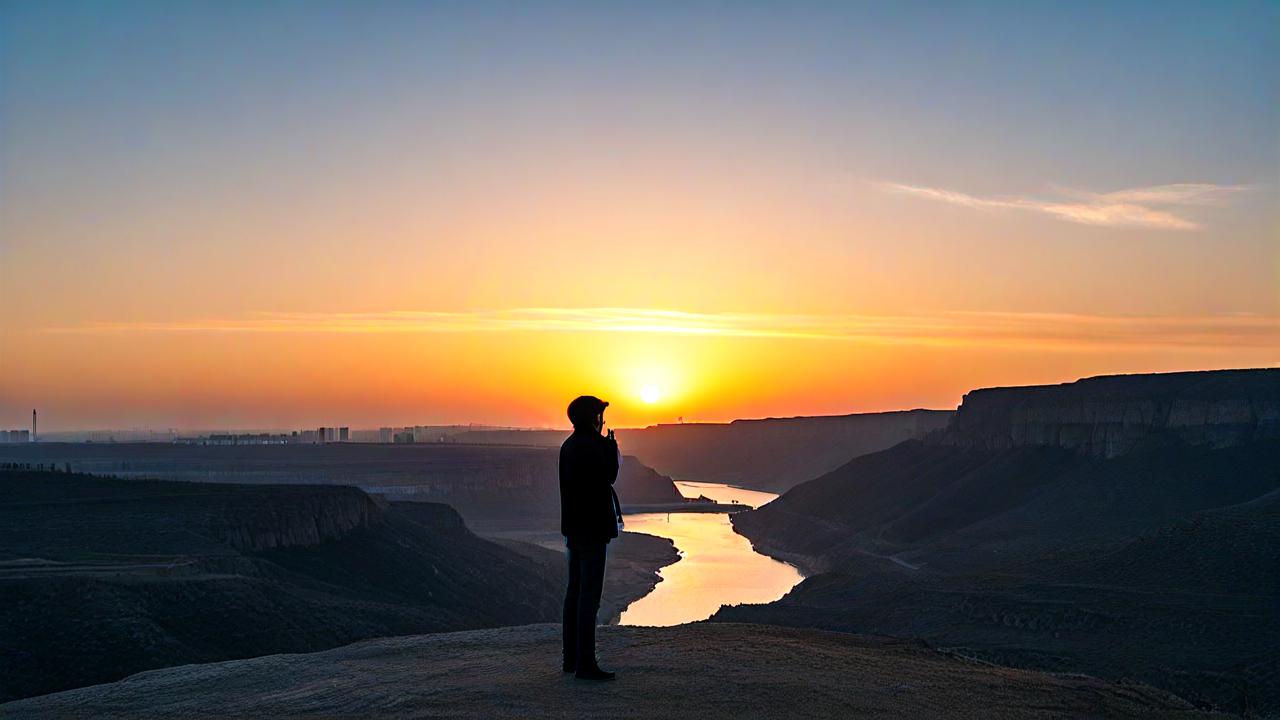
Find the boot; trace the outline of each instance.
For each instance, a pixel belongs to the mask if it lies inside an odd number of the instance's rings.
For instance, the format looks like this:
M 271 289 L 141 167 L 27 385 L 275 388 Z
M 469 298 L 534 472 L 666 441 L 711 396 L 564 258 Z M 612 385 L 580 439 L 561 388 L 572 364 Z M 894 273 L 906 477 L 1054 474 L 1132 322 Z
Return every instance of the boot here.
M 581 680 L 606 681 L 615 679 L 615 673 L 603 670 L 594 662 L 586 666 L 581 665 L 577 668 L 575 678 Z

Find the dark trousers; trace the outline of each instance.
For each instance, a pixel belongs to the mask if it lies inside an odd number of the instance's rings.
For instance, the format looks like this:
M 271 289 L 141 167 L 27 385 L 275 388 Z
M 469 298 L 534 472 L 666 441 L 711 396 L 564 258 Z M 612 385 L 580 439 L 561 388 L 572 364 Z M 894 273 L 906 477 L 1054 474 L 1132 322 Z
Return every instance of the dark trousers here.
M 576 663 L 583 668 L 594 666 L 596 661 L 595 650 L 595 631 L 602 590 L 606 560 L 607 542 L 571 539 L 567 542 L 568 552 L 568 583 L 563 612 L 564 659 L 566 663 Z

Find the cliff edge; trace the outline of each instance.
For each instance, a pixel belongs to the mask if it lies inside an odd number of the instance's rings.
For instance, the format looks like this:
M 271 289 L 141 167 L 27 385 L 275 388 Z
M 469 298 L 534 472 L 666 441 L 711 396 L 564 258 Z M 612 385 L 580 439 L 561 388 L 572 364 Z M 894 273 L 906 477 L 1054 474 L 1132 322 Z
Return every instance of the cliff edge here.
M 1216 448 L 1233 447 L 1256 441 L 1280 439 L 1280 368 L 1093 377 L 1058 385 L 988 388 L 967 392 L 946 431 L 935 438 L 947 444 L 982 447 L 996 450 L 1032 446 L 1049 446 L 1069 449 L 1095 457 L 1112 458 L 1128 452 L 1145 439 L 1158 434 L 1173 437 L 1187 444 Z
M 1093 377 L 1062 385 L 982 389 L 969 393 L 946 430 L 859 457 L 756 510 L 733 515 L 732 523 L 760 551 L 799 564 L 811 575 L 775 604 L 722 609 L 716 619 L 787 624 L 918 638 L 1000 664 L 1139 680 L 1176 693 L 1202 706 L 1275 714 L 1280 708 L 1280 620 L 1276 572 L 1280 469 L 1280 369 Z
M 988 666 L 932 651 L 917 643 L 837 633 L 757 625 L 716 623 L 663 628 L 609 627 L 600 630 L 601 656 L 621 674 L 616 682 L 601 684 L 580 682 L 559 670 L 559 626 L 549 624 L 372 640 L 320 653 L 282 655 L 145 672 L 120 681 L 0 705 L 0 718 L 93 717 L 195 718 L 217 716 L 310 717 L 599 718 L 665 717 L 694 719 L 760 717 L 1060 718 L 1064 717 L 1169 718 L 1208 717 L 1175 697 L 1142 685 L 1107 683 L 1087 676 L 1049 674 Z

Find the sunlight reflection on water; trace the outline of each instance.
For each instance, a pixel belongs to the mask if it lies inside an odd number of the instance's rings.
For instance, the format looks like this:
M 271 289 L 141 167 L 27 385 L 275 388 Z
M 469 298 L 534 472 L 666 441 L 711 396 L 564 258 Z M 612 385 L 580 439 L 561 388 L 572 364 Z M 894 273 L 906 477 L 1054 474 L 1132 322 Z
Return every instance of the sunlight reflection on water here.
M 626 625 L 669 626 L 708 618 L 723 605 L 771 602 L 781 597 L 803 578 L 796 568 L 755 552 L 746 538 L 733 532 L 728 515 L 723 513 L 651 513 L 627 516 L 625 530 L 650 534 L 671 539 L 682 556 L 679 561 L 660 570 L 661 581 L 651 593 L 631 604 L 621 615 L 620 623 Z M 736 501 L 757 507 L 775 498 L 774 494 L 737 488 L 717 483 L 698 483 L 679 481 L 676 487 L 689 498 L 701 494 L 720 502 Z

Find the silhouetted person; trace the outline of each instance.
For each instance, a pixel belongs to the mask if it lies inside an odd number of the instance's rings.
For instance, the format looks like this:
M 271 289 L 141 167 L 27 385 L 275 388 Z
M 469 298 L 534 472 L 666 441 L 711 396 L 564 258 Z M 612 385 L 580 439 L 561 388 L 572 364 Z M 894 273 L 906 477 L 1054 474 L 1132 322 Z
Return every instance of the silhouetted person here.
M 566 538 L 569 571 L 563 618 L 564 648 L 564 671 L 574 671 L 579 679 L 611 680 L 615 674 L 600 669 L 595 653 L 595 630 L 604 577 L 607 545 L 612 538 L 618 537 L 620 509 L 612 486 L 617 476 L 620 456 L 612 430 L 607 437 L 600 435 L 604 425 L 603 413 L 608 403 L 592 396 L 580 396 L 568 405 L 568 416 L 575 430 L 560 448 L 559 477 L 562 515 L 562 533 Z

